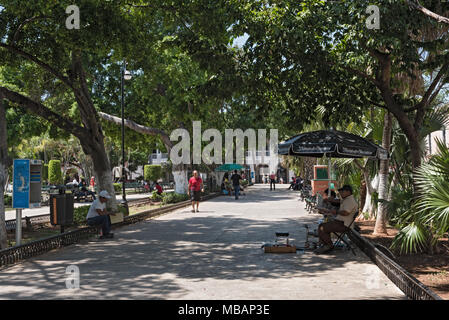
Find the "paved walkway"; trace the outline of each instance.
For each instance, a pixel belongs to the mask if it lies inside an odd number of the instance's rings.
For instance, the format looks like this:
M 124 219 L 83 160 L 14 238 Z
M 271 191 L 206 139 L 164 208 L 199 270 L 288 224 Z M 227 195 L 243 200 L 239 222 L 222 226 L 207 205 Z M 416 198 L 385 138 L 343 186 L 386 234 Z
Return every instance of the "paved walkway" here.
M 286 185 L 277 186 L 277 190 L 270 193 L 268 185 L 254 185 L 239 201 L 223 196 L 201 203 L 199 213 L 191 213 L 189 208 L 181 209 L 154 219 L 120 228 L 115 230 L 116 239 L 103 241 L 96 239 L 51 252 L 0 271 L 0 299 L 213 299 L 382 299 L 404 299 L 404 296 L 368 258 L 357 249 L 357 257 L 346 251 L 337 251 L 327 256 L 317 256 L 310 252 L 303 254 L 264 254 L 261 248 L 261 243 L 273 240 L 275 231 L 289 231 L 293 240 L 301 245 L 305 238 L 304 223 L 313 223 L 319 216 L 306 214 L 295 192 L 286 190 Z M 66 267 L 76 265 L 80 271 L 80 289 L 66 289 Z

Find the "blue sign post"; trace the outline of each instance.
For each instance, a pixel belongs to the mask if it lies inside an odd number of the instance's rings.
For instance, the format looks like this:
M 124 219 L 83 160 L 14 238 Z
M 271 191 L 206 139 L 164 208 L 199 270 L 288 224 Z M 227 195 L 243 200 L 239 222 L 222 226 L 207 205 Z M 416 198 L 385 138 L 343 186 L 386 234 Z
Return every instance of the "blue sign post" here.
M 30 198 L 30 160 L 26 159 L 14 159 L 13 168 L 13 206 L 16 210 L 16 246 L 21 245 L 22 231 L 22 209 L 29 208 Z
M 15 159 L 13 167 L 13 208 L 20 209 L 29 208 L 30 192 L 30 160 L 26 159 Z

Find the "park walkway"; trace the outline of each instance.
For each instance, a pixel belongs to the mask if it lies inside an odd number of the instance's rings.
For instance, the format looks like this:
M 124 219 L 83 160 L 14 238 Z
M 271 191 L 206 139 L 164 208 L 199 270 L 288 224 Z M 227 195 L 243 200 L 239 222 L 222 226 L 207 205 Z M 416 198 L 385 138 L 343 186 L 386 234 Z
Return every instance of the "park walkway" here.
M 189 207 L 146 221 L 116 229 L 114 239 L 103 241 L 95 239 L 46 254 L 0 271 L 0 299 L 231 299 L 405 299 L 402 293 L 359 249 L 356 256 L 347 251 L 338 251 L 326 256 L 317 256 L 310 252 L 302 254 L 263 254 L 261 243 L 274 240 L 275 231 L 289 231 L 293 240 L 301 245 L 305 238 L 304 223 L 311 223 L 317 220 L 318 216 L 306 213 L 295 192 L 286 190 L 286 185 L 278 185 L 276 191 L 270 192 L 268 185 L 255 185 L 248 190 L 246 195 L 237 201 L 232 197 L 223 196 L 201 203 L 199 213 L 191 213 Z M 80 271 L 80 289 L 66 289 L 66 267 L 76 265 Z

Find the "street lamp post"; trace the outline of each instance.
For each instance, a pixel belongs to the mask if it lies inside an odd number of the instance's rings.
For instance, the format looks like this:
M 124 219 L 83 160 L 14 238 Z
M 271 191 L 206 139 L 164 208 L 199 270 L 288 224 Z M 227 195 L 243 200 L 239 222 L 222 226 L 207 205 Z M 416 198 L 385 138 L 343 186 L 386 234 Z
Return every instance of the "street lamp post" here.
M 126 177 L 125 168 L 125 137 L 124 114 L 124 81 L 126 80 L 130 80 L 131 78 L 131 74 L 130 72 L 126 70 L 126 62 L 124 59 L 123 64 L 123 66 L 121 72 L 121 106 L 122 130 L 121 135 L 122 133 L 122 146 L 121 144 L 122 152 L 122 203 L 125 207 L 128 213 L 128 207 L 126 198 L 125 187 L 125 181 Z

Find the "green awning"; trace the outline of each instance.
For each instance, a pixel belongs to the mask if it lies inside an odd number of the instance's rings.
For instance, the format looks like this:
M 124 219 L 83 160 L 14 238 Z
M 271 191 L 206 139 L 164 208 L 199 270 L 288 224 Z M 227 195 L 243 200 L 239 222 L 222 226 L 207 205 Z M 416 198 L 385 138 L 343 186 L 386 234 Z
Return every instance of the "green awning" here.
M 240 170 L 244 168 L 242 165 L 236 164 L 224 164 L 215 169 L 216 172 L 220 171 L 224 172 L 236 170 Z

